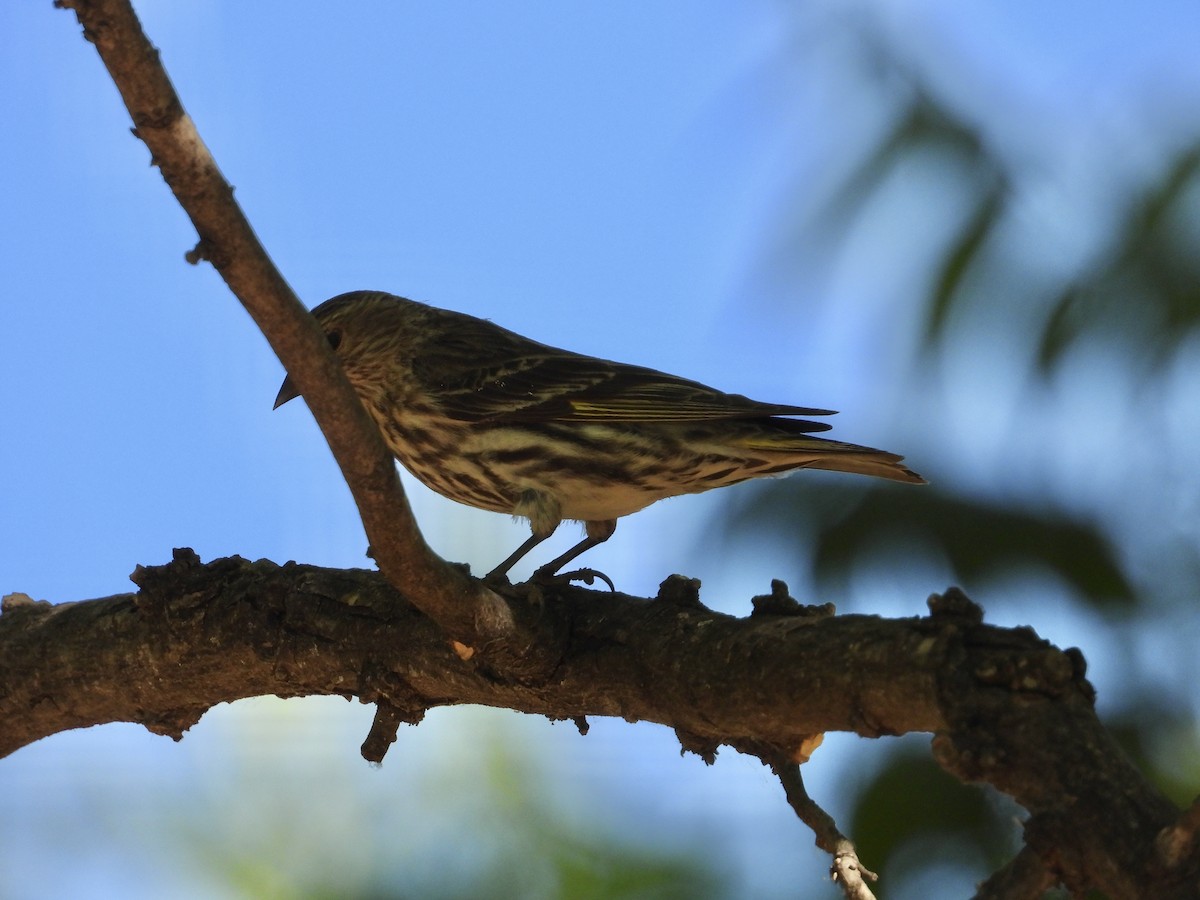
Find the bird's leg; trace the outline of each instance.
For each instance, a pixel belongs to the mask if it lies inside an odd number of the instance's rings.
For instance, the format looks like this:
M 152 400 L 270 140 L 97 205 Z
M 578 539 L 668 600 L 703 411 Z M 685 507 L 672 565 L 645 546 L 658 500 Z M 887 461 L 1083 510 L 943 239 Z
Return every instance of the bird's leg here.
M 513 565 L 539 544 L 548 538 L 554 530 L 540 535 L 535 530 L 515 551 L 484 577 L 484 581 L 497 581 L 504 578 Z
M 589 521 L 585 523 L 586 537 L 557 558 L 539 568 L 534 572 L 532 580 L 545 582 L 550 580 L 566 582 L 574 580 L 582 580 L 591 585 L 593 578 L 599 578 L 607 583 L 611 590 L 616 590 L 610 578 L 599 571 L 587 568 L 557 575 L 558 570 L 588 550 L 608 540 L 615 531 L 617 522 L 614 520 Z

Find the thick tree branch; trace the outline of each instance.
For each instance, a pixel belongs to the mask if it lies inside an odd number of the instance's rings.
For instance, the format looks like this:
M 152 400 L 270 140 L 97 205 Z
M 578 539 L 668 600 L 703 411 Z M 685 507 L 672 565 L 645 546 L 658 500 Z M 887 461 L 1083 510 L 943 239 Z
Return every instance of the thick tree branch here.
M 579 589 L 514 589 L 508 599 L 538 623 L 559 650 L 552 673 L 522 682 L 496 677 L 475 657 L 464 661 L 435 626 L 376 573 L 225 559 L 202 565 L 190 551 L 179 551 L 173 564 L 135 571 L 139 593 L 58 606 L 11 599 L 0 617 L 0 754 L 61 730 L 127 720 L 177 738 L 214 704 L 256 695 L 339 694 L 382 706 L 363 752 L 379 759 L 399 722 L 417 721 L 429 707 L 473 702 L 562 719 L 602 715 L 657 722 L 674 728 L 685 746 L 710 758 L 721 744 L 801 759 L 815 734 L 838 729 L 870 737 L 932 731 L 938 760 L 965 780 L 986 781 L 1007 792 L 1028 810 L 1027 841 L 1045 869 L 1076 892 L 1099 887 L 1113 897 L 1195 897 L 1200 859 L 1191 839 L 1192 823 L 1143 780 L 1097 720 L 1078 652 L 1054 649 L 1028 629 L 999 629 L 981 623 L 979 611 L 957 590 L 931 598 L 931 616 L 899 620 L 818 614 L 780 601 L 778 588 L 745 620 L 714 613 L 699 603 L 696 583 L 674 576 L 653 600 Z M 1161 839 L 1178 824 L 1186 840 Z
M 565 719 L 596 714 L 653 721 L 673 727 L 706 756 L 733 739 L 795 749 L 813 734 L 832 728 L 873 735 L 935 729 L 939 725 L 933 652 L 939 641 L 931 620 L 912 620 L 902 625 L 864 617 L 813 619 L 797 615 L 760 615 L 742 620 L 711 612 L 699 603 L 695 582 L 672 577 L 654 601 L 569 587 L 544 594 L 536 587 L 520 586 L 510 599 L 538 617 L 561 651 L 554 672 L 541 680 L 518 684 L 455 652 L 438 629 L 374 572 L 222 559 L 202 566 L 191 551 L 180 551 L 168 566 L 137 569 L 133 575 L 140 592 L 73 604 L 9 603 L 0 619 L 0 754 L 60 730 L 111 721 L 133 721 L 178 737 L 213 704 L 261 695 L 338 694 L 391 705 L 403 720 L 415 720 L 429 706 L 476 703 Z M 854 698 L 838 690 L 847 662 L 858 669 Z
M 1047 867 L 1046 862 L 1029 847 L 1025 847 L 1005 866 L 995 873 L 979 886 L 974 900 L 1037 900 L 1056 884 L 1056 879 Z
M 374 556 L 382 572 L 450 635 L 471 647 L 487 646 L 504 655 L 516 674 L 538 670 L 555 652 L 493 592 L 437 557 L 426 545 L 410 512 L 391 457 L 312 318 L 308 316 L 258 240 L 173 87 L 155 49 L 145 35 L 128 0 L 57 0 L 57 5 L 74 10 L 88 40 L 95 45 L 132 118 L 135 135 L 144 141 L 163 177 L 196 228 L 200 242 L 190 258 L 209 259 L 256 322 L 300 390 L 326 438 L 356 501 Z

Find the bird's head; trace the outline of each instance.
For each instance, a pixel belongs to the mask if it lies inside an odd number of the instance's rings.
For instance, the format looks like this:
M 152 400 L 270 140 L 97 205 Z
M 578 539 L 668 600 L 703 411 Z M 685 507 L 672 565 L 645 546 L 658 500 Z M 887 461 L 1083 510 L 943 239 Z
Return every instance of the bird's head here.
M 330 346 L 346 368 L 348 375 L 353 376 L 355 368 L 367 360 L 378 357 L 389 348 L 381 345 L 405 333 L 404 320 L 415 309 L 422 306 L 412 301 L 379 291 L 355 291 L 339 295 L 323 302 L 311 311 L 325 334 Z M 275 400 L 274 409 L 301 395 L 290 377 L 286 377 Z

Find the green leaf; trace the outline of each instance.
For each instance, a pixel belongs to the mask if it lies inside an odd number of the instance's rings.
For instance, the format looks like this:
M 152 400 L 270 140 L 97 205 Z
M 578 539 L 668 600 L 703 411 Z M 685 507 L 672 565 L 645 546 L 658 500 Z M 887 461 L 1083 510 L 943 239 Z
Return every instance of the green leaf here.
M 1195 257 L 1194 242 L 1200 230 L 1195 223 L 1200 211 L 1200 143 L 1179 154 L 1160 179 L 1148 185 L 1131 207 L 1101 263 L 1066 286 L 1051 309 L 1039 338 L 1038 366 L 1043 375 L 1053 368 L 1072 344 L 1086 335 L 1098 336 L 1123 349 L 1131 361 L 1141 357 L 1156 366 L 1164 364 L 1180 341 L 1200 323 L 1200 270 Z
M 952 244 L 941 263 L 927 314 L 926 329 L 927 345 L 940 337 L 954 301 L 960 297 L 960 288 L 968 272 L 991 236 L 1004 210 L 1004 200 L 1007 194 L 1007 184 L 998 178 L 991 189 L 984 193 L 976 205 L 975 212 Z

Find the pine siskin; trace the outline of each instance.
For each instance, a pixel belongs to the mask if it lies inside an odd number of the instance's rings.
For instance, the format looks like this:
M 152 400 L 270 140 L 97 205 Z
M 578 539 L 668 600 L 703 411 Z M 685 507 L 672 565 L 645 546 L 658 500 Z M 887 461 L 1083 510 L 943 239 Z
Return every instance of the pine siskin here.
M 666 497 L 698 492 L 805 467 L 850 472 L 918 484 L 925 480 L 901 464 L 901 455 L 812 436 L 830 425 L 783 416 L 825 416 L 832 411 L 758 402 L 658 371 L 590 357 L 543 345 L 484 320 L 381 292 L 355 291 L 327 300 L 312 311 L 390 450 L 415 477 L 439 494 L 470 506 L 527 518 L 533 534 L 487 577 L 501 577 L 532 548 L 550 536 L 565 518 L 584 522 L 586 538 L 534 574 L 545 579 L 590 548 L 612 537 L 618 519 Z M 284 380 L 274 408 L 299 395 L 289 378 Z

